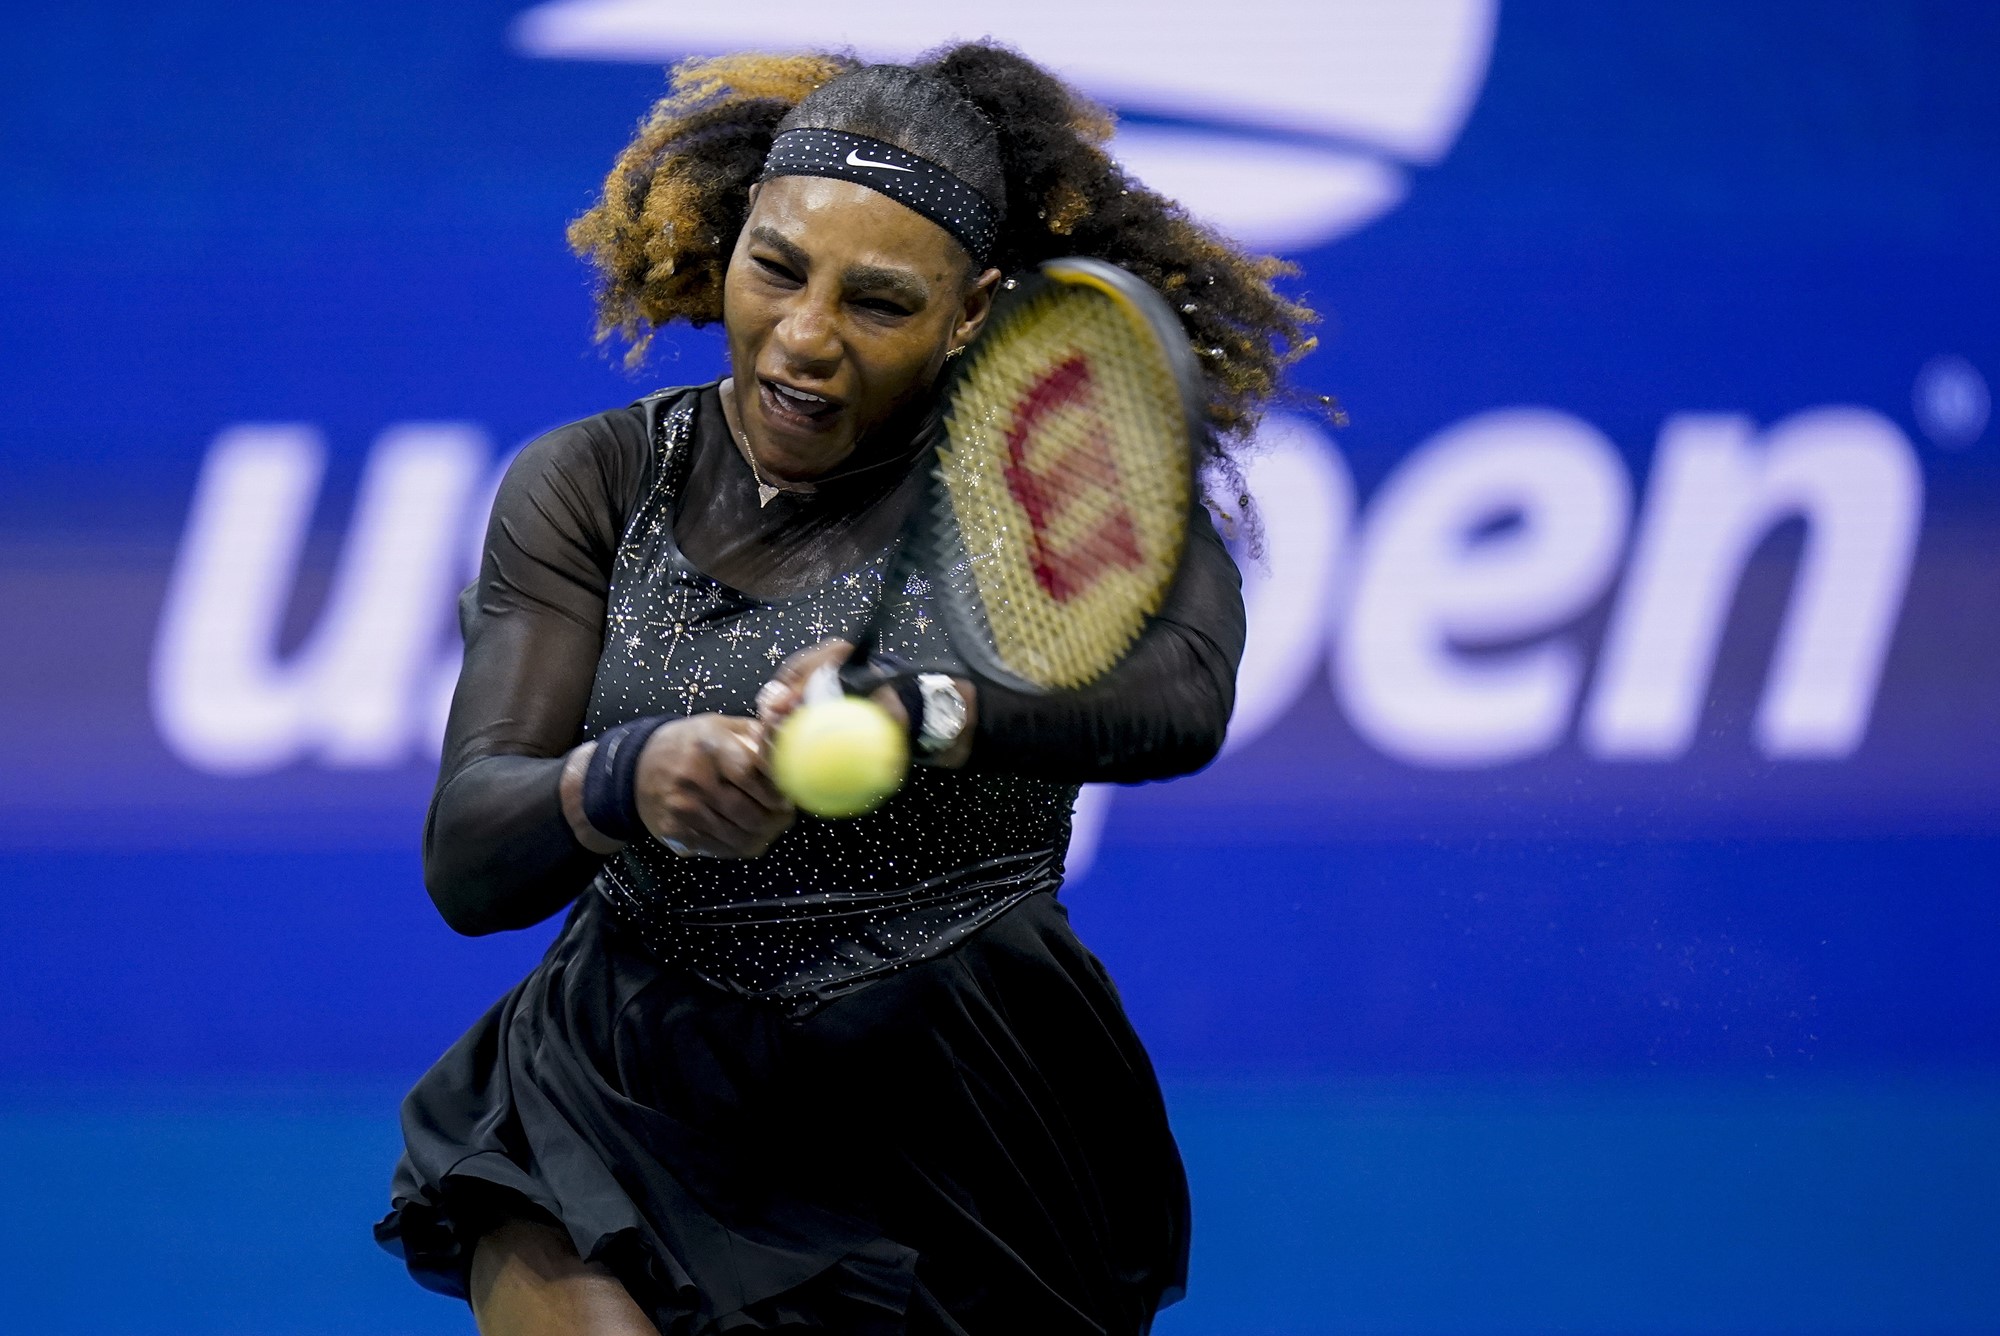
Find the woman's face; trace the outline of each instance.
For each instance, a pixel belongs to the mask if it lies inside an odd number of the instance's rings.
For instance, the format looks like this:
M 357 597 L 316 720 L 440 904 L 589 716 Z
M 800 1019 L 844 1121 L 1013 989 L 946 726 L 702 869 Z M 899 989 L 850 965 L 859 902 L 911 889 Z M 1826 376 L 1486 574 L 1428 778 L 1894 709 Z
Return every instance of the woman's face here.
M 963 248 L 942 228 L 883 195 L 852 182 L 816 177 L 778 177 L 753 189 L 749 214 L 725 275 L 724 312 L 739 420 L 764 471 L 800 481 L 837 467 L 870 432 L 930 392 L 949 349 L 968 343 L 985 320 L 999 276 L 997 269 L 974 276 Z

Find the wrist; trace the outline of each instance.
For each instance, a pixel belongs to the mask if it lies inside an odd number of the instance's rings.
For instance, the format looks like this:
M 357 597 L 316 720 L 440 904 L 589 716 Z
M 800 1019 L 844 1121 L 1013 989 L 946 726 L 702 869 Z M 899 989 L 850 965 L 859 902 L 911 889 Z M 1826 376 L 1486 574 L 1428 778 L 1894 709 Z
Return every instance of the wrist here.
M 970 751 L 975 691 L 971 682 L 941 673 L 917 671 L 898 656 L 877 652 L 849 660 L 840 670 L 841 685 L 851 695 L 864 696 L 877 704 L 905 729 L 911 758 L 919 764 L 953 767 L 963 764 Z
M 920 704 L 921 711 L 913 731 L 916 752 L 932 762 L 951 751 L 966 730 L 969 716 L 968 694 L 970 686 L 940 672 L 915 675 L 913 693 Z
M 566 756 L 559 777 L 559 796 L 562 812 L 574 838 L 584 849 L 597 854 L 612 854 L 622 848 L 624 842 L 609 838 L 591 825 L 584 811 L 582 798 L 585 773 L 598 745 L 594 739 L 573 748 Z
M 891 712 L 905 720 L 913 760 L 923 765 L 953 769 L 963 765 L 970 755 L 977 694 L 972 682 L 940 673 L 902 674 L 875 694 L 878 700 L 893 690 L 896 707 Z
M 593 750 L 584 763 L 579 806 L 586 825 L 604 839 L 621 843 L 637 839 L 649 833 L 639 813 L 636 784 L 640 759 L 651 736 L 673 720 L 668 716 L 650 716 L 615 725 L 598 738 Z
M 933 758 L 932 764 L 945 768 L 955 769 L 964 767 L 969 761 L 974 750 L 979 716 L 979 694 L 975 684 L 966 678 L 953 678 L 964 704 L 964 721 L 953 743 Z

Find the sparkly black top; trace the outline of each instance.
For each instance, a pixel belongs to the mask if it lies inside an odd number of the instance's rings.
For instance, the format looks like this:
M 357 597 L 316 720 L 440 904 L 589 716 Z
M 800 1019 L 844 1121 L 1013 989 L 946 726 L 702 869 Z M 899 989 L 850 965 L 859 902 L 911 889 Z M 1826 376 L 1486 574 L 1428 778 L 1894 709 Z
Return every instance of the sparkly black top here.
M 660 957 L 725 990 L 805 1006 L 950 947 L 1025 896 L 1057 887 L 1078 782 L 1158 778 L 1199 767 L 1220 748 L 1244 632 L 1236 570 L 1204 514 L 1197 519 L 1182 579 L 1133 656 L 1092 690 L 1038 699 L 983 684 L 971 762 L 963 770 L 917 769 L 900 793 L 866 818 L 827 822 L 803 815 L 758 859 L 678 858 L 653 841 L 638 841 L 608 859 L 581 848 L 562 814 L 557 786 L 564 753 L 578 742 L 644 714 L 752 713 L 755 694 L 782 658 L 833 636 L 851 637 L 884 605 L 883 647 L 925 667 L 961 671 L 931 609 L 925 577 L 905 562 L 897 537 L 921 481 L 908 446 L 848 465 L 845 480 L 759 506 L 751 473 L 730 440 L 715 387 L 669 391 L 543 436 L 513 464 L 497 498 L 478 582 L 462 605 L 467 648 L 426 833 L 426 879 L 444 916 L 462 931 L 481 932 L 539 922 L 588 886 Z

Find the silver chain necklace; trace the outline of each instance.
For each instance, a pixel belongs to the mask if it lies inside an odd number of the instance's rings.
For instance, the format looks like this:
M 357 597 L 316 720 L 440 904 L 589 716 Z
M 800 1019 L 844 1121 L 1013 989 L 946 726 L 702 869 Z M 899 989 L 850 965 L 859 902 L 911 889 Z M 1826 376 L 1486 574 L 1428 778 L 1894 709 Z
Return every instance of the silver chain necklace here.
M 848 470 L 827 475 L 813 481 L 782 487 L 767 481 L 756 461 L 746 430 L 738 426 L 734 434 L 741 453 L 751 472 L 756 485 L 760 509 L 767 507 L 778 495 L 810 496 L 816 494 L 822 484 L 844 479 L 897 463 L 907 463 L 916 453 L 871 462 Z M 739 420 L 741 420 L 740 402 L 737 406 Z
M 783 492 L 805 497 L 816 493 L 817 487 L 810 483 L 787 487 L 780 487 L 766 481 L 758 466 L 748 440 L 747 433 L 739 429 L 737 435 L 740 450 L 752 473 L 756 486 L 760 508 L 767 507 L 770 502 Z
M 750 433 L 739 426 L 734 433 L 736 445 L 750 468 L 750 476 L 756 480 L 756 505 L 759 511 L 780 496 L 811 496 L 826 484 L 868 472 L 874 468 L 887 468 L 892 464 L 906 464 L 918 456 L 918 450 L 866 464 L 807 482 L 797 482 L 785 488 L 764 478 L 764 471 L 756 465 L 756 454 L 750 450 Z M 963 352 L 965 348 L 953 348 L 945 355 L 947 361 Z M 734 385 L 729 391 L 734 397 Z

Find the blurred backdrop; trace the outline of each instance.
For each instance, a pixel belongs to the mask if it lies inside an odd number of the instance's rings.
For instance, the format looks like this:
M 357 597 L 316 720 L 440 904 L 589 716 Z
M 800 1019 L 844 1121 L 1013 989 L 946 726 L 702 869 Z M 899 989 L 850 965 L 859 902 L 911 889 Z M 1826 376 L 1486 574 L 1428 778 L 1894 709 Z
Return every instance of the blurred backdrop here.
M 0 62 L 0 1319 L 10 1331 L 151 1333 L 469 1333 L 465 1309 L 416 1289 L 374 1245 L 404 1086 L 538 956 L 547 932 L 458 940 L 424 898 L 416 846 L 457 649 L 449 615 L 505 458 L 540 430 L 722 369 L 712 333 L 675 330 L 638 376 L 592 347 L 586 277 L 561 240 L 676 57 L 745 47 L 842 45 L 885 58 L 992 32 L 1066 72 L 1121 113 L 1123 161 L 1229 233 L 1292 258 L 1327 323 L 1301 384 L 1341 397 L 1350 426 L 1275 415 L 1252 473 L 1267 549 L 1245 560 L 1253 633 L 1229 754 L 1192 781 L 1085 794 L 1067 903 L 1116 976 L 1165 1079 L 1193 1179 L 1198 1221 L 1191 1297 L 1161 1320 L 1165 1334 L 2000 1332 L 2000 426 L 2000 11 L 1984 3 L 1602 5 L 1561 0 L 1009 0 L 843 0 L 103 4 L 9 6 Z

